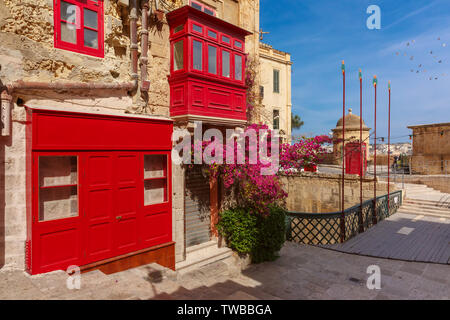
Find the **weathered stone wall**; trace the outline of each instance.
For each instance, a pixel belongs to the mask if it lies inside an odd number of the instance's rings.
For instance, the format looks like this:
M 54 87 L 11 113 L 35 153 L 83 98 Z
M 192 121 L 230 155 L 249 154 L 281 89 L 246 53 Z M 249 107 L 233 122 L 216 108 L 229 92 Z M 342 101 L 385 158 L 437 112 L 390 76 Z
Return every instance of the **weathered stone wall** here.
M 282 177 L 282 181 L 285 191 L 289 194 L 286 203 L 288 210 L 293 211 L 309 213 L 322 213 L 340 211 L 342 180 L 341 175 L 337 174 L 313 173 L 303 172 L 295 175 Z M 344 207 L 347 208 L 360 203 L 360 186 L 359 177 L 355 175 L 347 175 L 345 179 L 344 195 L 345 203 Z M 374 180 L 363 178 L 363 201 L 373 198 L 374 192 Z M 387 194 L 387 183 L 383 182 L 377 182 L 377 196 Z M 396 190 L 395 186 L 391 183 L 390 191 L 392 192 Z
M 442 124 L 437 124 L 418 126 L 413 126 L 407 127 L 413 130 L 413 153 L 411 161 L 411 169 L 413 173 L 422 174 L 450 174 L 450 141 L 449 137 L 450 133 L 450 123 L 440 123 Z
M 450 175 L 404 175 L 401 177 L 397 177 L 397 182 L 403 181 L 404 183 L 423 184 L 429 187 L 442 192 L 446 193 L 450 193 Z
M 26 237 L 26 196 L 25 192 L 26 172 L 26 158 L 25 148 L 26 144 L 25 133 L 25 124 L 26 118 L 24 108 L 13 111 L 12 135 L 8 137 L 0 137 L 0 268 L 5 265 L 12 266 L 23 269 L 25 264 L 24 253 L 24 245 Z

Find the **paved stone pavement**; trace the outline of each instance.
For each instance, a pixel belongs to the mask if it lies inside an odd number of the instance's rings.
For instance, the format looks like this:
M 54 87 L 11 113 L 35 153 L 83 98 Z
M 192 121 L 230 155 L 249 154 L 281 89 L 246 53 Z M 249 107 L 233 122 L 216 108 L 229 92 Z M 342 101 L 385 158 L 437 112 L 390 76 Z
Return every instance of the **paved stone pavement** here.
M 0 299 L 190 299 L 349 299 L 450 299 L 450 266 L 446 265 L 399 261 L 348 254 L 311 246 L 287 243 L 280 252 L 280 258 L 273 262 L 252 265 L 241 273 L 230 273 L 224 262 L 218 262 L 181 276 L 157 268 L 153 265 L 147 265 L 111 275 L 106 275 L 98 271 L 82 274 L 80 290 L 69 290 L 66 286 L 67 275 L 61 271 L 43 275 L 30 276 L 19 270 L 0 270 Z M 369 275 L 366 271 L 369 265 L 379 265 L 381 272 L 381 290 L 370 290 L 365 286 Z

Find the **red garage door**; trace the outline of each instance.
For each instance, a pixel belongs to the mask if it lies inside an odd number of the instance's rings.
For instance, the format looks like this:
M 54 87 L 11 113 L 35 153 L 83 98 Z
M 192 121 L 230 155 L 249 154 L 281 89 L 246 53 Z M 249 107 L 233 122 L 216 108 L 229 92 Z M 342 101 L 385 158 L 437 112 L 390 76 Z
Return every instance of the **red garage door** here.
M 92 135 L 102 135 L 102 129 L 114 133 L 112 126 L 126 127 L 123 122 L 135 127 L 144 123 L 142 134 L 148 135 L 148 143 L 140 137 L 133 137 L 136 128 L 131 129 L 129 149 L 141 148 L 144 150 L 124 150 L 126 146 L 117 144 L 118 139 L 110 136 L 111 141 L 103 140 L 99 146 L 97 137 L 85 142 L 73 137 L 70 115 L 34 111 L 29 114 L 32 119 L 31 155 L 32 169 L 29 177 L 32 203 L 30 210 L 31 221 L 29 226 L 28 259 L 28 268 L 32 274 L 67 268 L 70 264 L 80 266 L 166 243 L 171 241 L 170 152 L 171 122 L 164 123 L 166 129 L 154 133 L 150 121 L 123 119 L 104 117 L 96 119 L 89 115 L 85 115 L 89 121 L 97 121 L 98 129 L 89 133 Z M 68 122 L 56 140 L 63 141 L 60 136 L 67 136 L 68 145 L 59 145 L 52 143 L 52 136 L 41 123 L 58 125 L 50 120 Z M 158 137 L 167 142 L 166 149 L 152 145 L 151 140 Z M 71 148 L 100 149 L 66 151 Z

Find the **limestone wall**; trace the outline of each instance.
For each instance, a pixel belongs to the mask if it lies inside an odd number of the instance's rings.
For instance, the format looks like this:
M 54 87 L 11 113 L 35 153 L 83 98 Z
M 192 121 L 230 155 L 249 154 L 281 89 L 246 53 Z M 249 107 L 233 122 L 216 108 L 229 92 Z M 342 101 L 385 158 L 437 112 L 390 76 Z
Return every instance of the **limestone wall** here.
M 293 211 L 309 213 L 322 213 L 340 211 L 342 181 L 341 175 L 337 174 L 315 173 L 303 172 L 292 176 L 283 176 L 282 180 L 285 190 L 289 194 L 286 202 L 288 210 Z M 360 203 L 360 196 L 359 177 L 355 175 L 347 175 L 345 179 L 344 197 L 345 199 L 345 209 Z M 373 198 L 374 192 L 374 183 L 373 179 L 363 179 L 363 201 Z M 377 197 L 387 193 L 387 183 L 383 182 L 377 182 Z M 395 186 L 391 183 L 390 191 L 396 191 Z
M 407 127 L 413 130 L 413 153 L 411 161 L 411 169 L 413 173 L 422 174 L 450 174 L 450 141 L 449 137 L 450 133 L 450 123 L 439 123 L 441 124 L 436 124 Z

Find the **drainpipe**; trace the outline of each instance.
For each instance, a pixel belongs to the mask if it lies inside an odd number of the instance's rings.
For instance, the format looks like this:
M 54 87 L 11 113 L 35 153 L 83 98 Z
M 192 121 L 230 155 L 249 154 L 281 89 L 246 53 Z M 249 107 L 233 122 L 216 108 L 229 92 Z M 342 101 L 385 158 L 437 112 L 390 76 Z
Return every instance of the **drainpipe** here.
M 72 90 L 83 89 L 87 90 L 94 89 L 117 89 L 132 90 L 137 85 L 133 82 L 119 83 L 108 83 L 90 82 L 92 83 L 84 82 L 79 82 L 75 83 L 67 82 L 55 82 L 51 83 L 43 82 L 34 82 L 18 80 L 6 85 L 8 93 L 11 94 L 16 91 L 27 90 L 33 90 L 31 89 L 42 90 L 50 89 L 57 90 Z
M 150 83 L 147 79 L 148 47 L 148 19 L 149 5 L 148 0 L 141 0 L 142 12 L 141 41 L 141 55 L 140 59 L 141 81 L 141 92 L 148 92 Z
M 5 90 L 1 92 L 1 119 L 2 125 L 1 132 L 1 136 L 9 136 L 11 132 L 11 114 L 12 96 L 8 94 L 9 93 Z
M 137 88 L 138 81 L 137 64 L 138 51 L 137 38 L 137 18 L 138 20 L 137 11 L 137 0 L 131 0 L 130 3 L 130 45 L 131 60 L 132 64 L 131 68 L 132 72 L 131 73 L 131 77 L 134 81 L 135 85 L 135 88 Z

